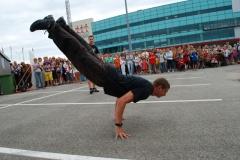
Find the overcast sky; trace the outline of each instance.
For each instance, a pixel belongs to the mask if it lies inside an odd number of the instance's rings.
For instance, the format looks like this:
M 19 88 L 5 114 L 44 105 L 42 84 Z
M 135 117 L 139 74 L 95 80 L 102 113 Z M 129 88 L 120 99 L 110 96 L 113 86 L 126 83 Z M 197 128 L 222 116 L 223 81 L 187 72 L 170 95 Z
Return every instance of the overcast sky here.
M 9 58 L 14 60 L 21 61 L 25 59 L 27 62 L 29 58 L 28 55 L 32 48 L 34 49 L 34 54 L 36 57 L 51 56 L 64 56 L 56 47 L 51 40 L 47 38 L 47 32 L 44 36 L 44 31 L 39 31 L 32 33 L 29 30 L 30 24 L 34 21 L 47 15 L 52 14 L 56 19 L 61 16 L 66 17 L 65 0 L 0 0 L 0 7 L 1 5 L 0 14 L 0 48 L 4 48 L 4 52 Z M 82 19 L 91 18 L 95 21 L 126 13 L 125 10 L 124 0 L 70 0 L 71 11 L 72 21 L 77 21 Z M 182 0 L 128 0 L 128 8 L 129 12 L 137 11 L 138 10 L 181 1 Z M 24 54 L 24 58 L 22 52 L 22 47 Z M 11 53 L 10 46 L 12 49 L 12 55 Z

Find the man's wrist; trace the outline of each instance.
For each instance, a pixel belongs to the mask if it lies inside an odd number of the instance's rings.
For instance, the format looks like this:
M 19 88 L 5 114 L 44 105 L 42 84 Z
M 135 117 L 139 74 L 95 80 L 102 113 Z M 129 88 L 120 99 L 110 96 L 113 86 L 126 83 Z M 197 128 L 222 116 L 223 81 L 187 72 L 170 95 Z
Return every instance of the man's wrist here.
M 123 123 L 115 123 L 115 126 L 118 127 L 122 127 Z

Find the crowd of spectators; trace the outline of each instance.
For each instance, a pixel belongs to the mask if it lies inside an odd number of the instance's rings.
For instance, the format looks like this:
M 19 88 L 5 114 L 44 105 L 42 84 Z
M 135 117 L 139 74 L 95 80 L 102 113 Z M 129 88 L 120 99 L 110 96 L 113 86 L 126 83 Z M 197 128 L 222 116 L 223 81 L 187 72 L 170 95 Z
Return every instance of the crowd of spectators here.
M 32 65 L 36 81 L 36 86 L 37 88 L 41 88 L 49 86 L 53 86 L 63 84 L 72 82 L 74 80 L 73 67 L 71 63 L 67 60 L 66 59 L 51 57 L 53 58 L 44 57 L 43 59 L 41 58 L 34 58 L 34 64 Z
M 98 54 L 104 63 L 112 64 L 118 71 L 120 73 L 124 75 L 143 74 L 154 74 L 159 73 L 181 71 L 202 69 L 208 67 L 216 67 L 239 63 L 240 59 L 240 43 L 232 45 L 227 43 L 223 45 L 210 45 L 198 46 L 188 45 L 157 49 L 150 49 L 143 51 L 108 54 Z M 64 84 L 67 84 L 76 81 L 84 81 L 87 79 L 76 70 L 69 60 L 61 58 L 49 57 L 44 57 L 42 58 L 34 58 L 34 63 L 31 65 L 23 63 L 19 64 L 15 62 L 11 63 L 12 74 L 14 75 L 16 82 L 16 90 L 24 91 L 32 87 L 32 71 L 36 82 L 36 88 L 42 88 Z
M 80 78 L 74 74 L 76 71 L 70 61 L 62 58 L 48 57 L 39 58 L 41 57 L 37 58 L 32 59 L 34 60 L 32 65 L 22 63 L 18 64 L 15 61 L 11 66 L 13 76 L 14 75 L 16 83 L 16 90 L 23 91 L 27 90 L 25 89 L 31 88 L 32 84 L 30 85 L 29 85 L 27 80 L 32 78 L 32 73 L 33 73 L 36 84 L 36 89 L 42 88 L 64 84 L 70 83 Z M 82 74 L 81 79 L 83 82 L 85 79 Z M 22 88 L 22 86 L 24 86 L 24 90 Z
M 198 46 L 188 45 L 173 47 L 158 49 L 149 49 L 145 51 L 126 53 L 104 54 L 100 55 L 102 60 L 106 63 L 110 63 L 116 67 L 118 71 L 125 75 L 128 74 L 130 75 L 135 74 L 151 74 L 169 72 L 181 71 L 185 71 L 191 69 L 193 70 L 202 69 L 206 67 L 216 67 L 239 63 L 240 59 L 240 43 L 232 45 L 228 43 L 222 45 L 208 45 Z
M 13 77 L 14 75 L 15 85 L 16 91 L 26 91 L 27 89 L 32 87 L 32 74 L 31 65 L 27 64 L 26 64 L 23 62 L 22 61 L 19 65 L 15 60 L 13 63 L 10 63 L 10 66 Z

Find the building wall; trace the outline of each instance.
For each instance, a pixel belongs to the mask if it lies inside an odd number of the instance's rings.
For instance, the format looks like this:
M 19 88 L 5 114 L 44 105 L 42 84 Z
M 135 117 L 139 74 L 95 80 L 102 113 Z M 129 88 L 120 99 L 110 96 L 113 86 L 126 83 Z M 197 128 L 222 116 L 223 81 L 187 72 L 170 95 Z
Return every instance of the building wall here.
M 240 10 L 240 0 L 232 0 L 232 4 L 233 12 L 239 12 Z
M 235 13 L 236 12 L 240 12 L 240 0 L 232 0 L 232 4 L 233 12 Z M 235 29 L 235 36 L 239 38 L 240 38 L 240 27 L 235 27 L 234 31 Z
M 240 27 L 235 27 L 235 36 L 240 39 Z
M 237 4 L 240 0 L 190 0 L 171 4 L 138 11 L 129 13 L 129 17 L 131 32 L 133 50 L 138 50 L 147 48 L 162 47 L 182 44 L 189 43 L 210 41 L 237 38 L 239 32 L 236 27 L 240 27 L 240 11 L 233 12 L 233 7 L 232 3 Z M 114 52 L 121 51 L 125 48 L 128 48 L 128 40 L 126 23 L 125 19 L 125 15 L 120 15 L 118 16 L 109 18 L 92 23 L 96 44 L 103 52 Z
M 91 25 L 93 21 L 93 19 L 91 18 L 87 19 L 78 21 L 72 23 L 73 29 L 76 33 L 77 33 L 86 41 L 88 41 L 88 36 L 93 34 L 92 29 L 92 25 Z

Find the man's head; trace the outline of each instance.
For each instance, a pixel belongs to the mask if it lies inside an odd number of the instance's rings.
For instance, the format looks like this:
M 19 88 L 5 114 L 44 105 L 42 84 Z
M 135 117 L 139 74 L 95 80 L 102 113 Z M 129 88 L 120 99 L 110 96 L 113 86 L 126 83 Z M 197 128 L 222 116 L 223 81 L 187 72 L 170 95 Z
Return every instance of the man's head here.
M 95 36 L 91 35 L 88 37 L 89 43 L 90 45 L 94 45 L 94 37 Z
M 33 59 L 34 63 L 37 63 L 39 61 L 37 60 L 39 59 L 35 58 Z
M 157 97 L 161 97 L 166 95 L 166 94 L 170 88 L 170 85 L 168 81 L 164 78 L 160 78 L 156 79 L 153 83 L 153 86 L 154 90 L 153 88 L 153 93 L 152 95 Z
M 43 57 L 44 62 L 45 61 L 48 61 L 48 57 Z

